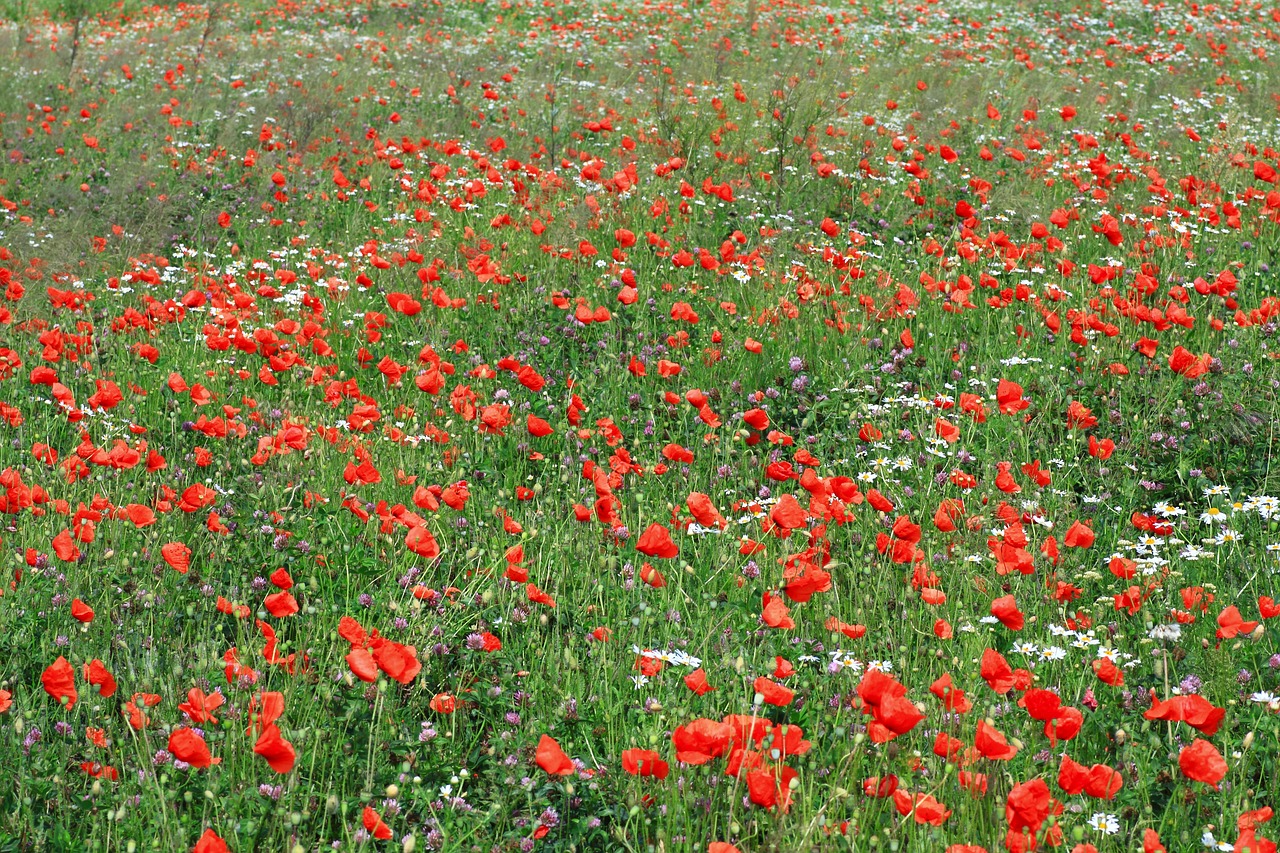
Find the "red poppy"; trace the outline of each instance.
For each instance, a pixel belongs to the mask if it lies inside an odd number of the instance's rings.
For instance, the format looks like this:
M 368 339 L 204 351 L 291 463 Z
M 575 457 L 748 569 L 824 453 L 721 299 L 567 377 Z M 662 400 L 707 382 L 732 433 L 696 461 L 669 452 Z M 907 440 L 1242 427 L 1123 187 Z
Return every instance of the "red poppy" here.
M 747 772 L 746 777 L 749 798 L 751 802 L 763 808 L 777 808 L 784 812 L 789 809 L 792 792 L 790 785 L 791 780 L 798 777 L 798 772 L 791 768 L 783 766 L 779 768 L 763 767 Z
M 229 848 L 225 841 L 210 829 L 206 828 L 193 849 L 191 853 L 229 853 Z
M 897 789 L 899 781 L 896 775 L 887 775 L 883 777 L 871 777 L 863 781 L 863 792 L 868 796 L 882 799 L 892 796 Z
M 632 775 L 643 777 L 655 777 L 659 779 L 665 779 L 669 773 L 669 766 L 667 762 L 663 761 L 658 753 L 653 751 L 640 749 L 629 749 L 622 752 L 622 764 L 624 771 Z
M 923 825 L 941 826 L 951 816 L 952 812 L 930 794 L 922 792 L 909 793 L 899 789 L 894 792 L 893 796 L 895 807 L 899 813 L 904 816 L 911 815 L 916 823 Z
M 1023 398 L 1023 387 L 1017 383 L 1002 378 L 997 385 L 997 400 L 998 408 L 1001 414 L 1011 415 L 1029 408 L 1030 402 Z
M 98 687 L 100 696 L 109 697 L 115 693 L 117 686 L 115 679 L 102 661 L 95 658 L 84 665 L 84 677 L 90 684 Z
M 1047 784 L 1041 779 L 1037 778 L 1014 786 L 1007 797 L 1005 811 L 1006 820 L 1011 832 L 1020 832 L 1026 828 L 1035 834 L 1050 814 L 1050 793 Z
M 1053 746 L 1058 741 L 1069 741 L 1074 739 L 1080 731 L 1083 725 L 1083 714 L 1078 708 L 1066 707 L 1061 709 L 1054 718 L 1045 722 L 1043 729 L 1045 735 Z
M 44 670 L 41 680 L 46 692 L 57 701 L 69 709 L 74 706 L 78 698 L 74 682 L 75 678 L 74 668 L 64 657 L 59 656 L 56 661 Z
M 656 588 L 661 588 L 665 587 L 667 582 L 665 576 L 651 564 L 645 561 L 642 565 L 638 573 L 642 581 L 649 586 Z
M 975 747 L 982 756 L 994 760 L 1009 760 L 1017 754 L 1018 749 L 1009 743 L 1005 736 L 993 727 L 986 724 L 985 720 L 978 721 L 975 739 Z
M 265 758 L 272 769 L 281 774 L 289 773 L 293 768 L 296 758 L 296 752 L 292 744 L 283 738 L 278 727 L 274 723 L 266 726 L 256 742 L 254 749 L 255 753 Z
M 1079 521 L 1075 521 L 1066 532 L 1063 539 L 1063 544 L 1068 547 L 1087 549 L 1092 545 L 1095 539 L 1095 535 L 1092 529 Z
M 653 523 L 641 535 L 636 546 L 636 550 L 650 557 L 665 559 L 673 558 L 679 554 L 678 547 L 673 541 L 669 530 L 661 524 Z
M 1010 594 L 994 600 L 990 608 L 990 613 L 1012 631 L 1021 631 L 1025 624 L 1024 614 L 1018 609 L 1014 595 Z
M 214 717 L 213 712 L 225 703 L 225 699 L 221 693 L 206 694 L 198 688 L 191 688 L 188 693 L 188 702 L 178 704 L 178 708 L 185 713 L 192 723 L 199 725 L 206 723 L 217 724 L 218 720 Z
M 796 627 L 795 622 L 789 617 L 789 609 L 781 597 L 775 596 L 766 591 L 763 595 L 762 619 L 765 624 L 771 627 L 783 630 L 789 630 Z
M 1207 740 L 1197 738 L 1193 743 L 1180 751 L 1178 762 L 1182 774 L 1192 780 L 1202 782 L 1217 788 L 1219 783 L 1226 775 L 1228 767 L 1221 753 Z
M 264 600 L 264 606 L 273 617 L 282 618 L 299 613 L 299 605 L 291 592 L 283 591 L 278 593 L 267 595 Z
M 385 823 L 378 813 L 367 805 L 362 812 L 362 821 L 364 828 L 378 840 L 386 840 L 392 838 L 392 831 L 389 826 Z
M 82 623 L 89 623 L 93 621 L 95 614 L 92 608 L 80 599 L 77 598 L 72 601 L 71 612 L 73 618 Z
M 377 679 L 378 667 L 371 654 L 366 648 L 353 648 L 345 659 L 353 674 L 365 682 L 373 682 Z
M 541 604 L 555 609 L 556 603 L 555 599 L 532 583 L 526 584 L 526 594 L 529 601 Z
M 556 741 L 547 735 L 543 734 L 538 743 L 536 753 L 536 763 L 550 776 L 565 776 L 574 773 L 575 769 L 572 761 Z
M 424 526 L 414 526 L 406 533 L 405 544 L 406 548 L 415 554 L 426 559 L 432 559 L 440 555 L 440 549 L 432 533 Z
M 1084 792 L 1092 797 L 1105 800 L 1113 799 L 1123 786 L 1123 777 L 1121 773 L 1108 765 L 1096 764 L 1089 768 L 1085 779 Z
M 725 753 L 728 749 L 732 730 L 730 726 L 710 719 L 701 718 L 676 728 L 672 736 L 672 742 L 676 749 L 676 760 L 688 764 L 698 765 L 704 764 Z
M 1225 717 L 1226 709 L 1217 707 L 1198 694 L 1173 696 L 1170 700 L 1154 701 L 1149 709 L 1144 713 L 1144 717 L 1149 720 L 1179 721 L 1184 722 L 1196 729 L 1206 736 L 1212 737 L 1218 730 Z
M 760 675 L 755 681 L 753 685 L 755 692 L 761 695 L 767 704 L 777 706 L 785 706 L 791 704 L 795 692 Z
M 807 514 L 793 495 L 784 493 L 779 499 L 770 512 L 769 518 L 777 527 L 788 531 L 805 527 L 807 523 Z
M 963 690 L 953 685 L 950 673 L 945 673 L 931 684 L 930 692 L 942 701 L 944 709 L 961 714 L 967 713 L 972 707 L 972 703 L 966 696 Z
M 1093 661 L 1092 667 L 1098 679 L 1104 683 L 1116 687 L 1123 686 L 1124 682 L 1124 675 L 1122 670 L 1118 667 L 1108 658 L 1098 658 Z
M 684 677 L 684 683 L 696 695 L 700 696 L 718 689 L 708 684 L 706 674 L 704 669 L 698 668 Z
M 528 433 L 534 437 L 543 437 L 553 434 L 554 430 L 548 422 L 529 413 L 526 420 L 526 428 Z
M 429 708 L 437 713 L 448 714 L 454 713 L 457 708 L 457 701 L 455 697 L 447 693 L 439 693 L 432 698 L 429 704 Z
M 385 640 L 374 648 L 374 658 L 379 668 L 391 678 L 403 684 L 410 684 L 422 668 L 421 663 L 417 660 L 416 648 L 409 646 Z
M 172 730 L 168 742 L 168 751 L 177 759 L 201 770 L 210 767 L 214 762 L 206 742 L 189 727 L 182 726 Z
M 1229 605 L 1217 616 L 1217 625 L 1216 638 L 1221 639 L 1230 639 L 1242 634 L 1248 634 L 1254 631 L 1259 623 L 1255 621 L 1244 621 L 1236 605 Z

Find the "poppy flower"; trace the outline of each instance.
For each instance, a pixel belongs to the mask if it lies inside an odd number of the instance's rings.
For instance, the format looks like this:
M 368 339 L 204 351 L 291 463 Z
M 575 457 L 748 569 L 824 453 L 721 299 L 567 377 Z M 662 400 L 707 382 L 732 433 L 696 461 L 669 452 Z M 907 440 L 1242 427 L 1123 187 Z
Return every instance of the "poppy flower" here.
M 45 690 L 49 695 L 68 709 L 74 706 L 78 698 L 74 682 L 75 678 L 74 668 L 64 657 L 59 656 L 56 661 L 44 670 L 41 680 Z
M 879 703 L 873 705 L 874 723 L 879 725 L 879 729 L 872 729 L 870 734 L 873 742 L 886 742 L 894 737 L 905 734 L 915 727 L 925 716 L 912 701 L 907 698 L 904 692 L 900 693 L 894 692 L 884 696 Z
M 177 759 L 200 769 L 205 769 L 211 766 L 214 762 L 206 742 L 189 727 L 182 726 L 172 730 L 168 742 L 168 751 Z
M 192 723 L 199 725 L 206 723 L 217 724 L 218 720 L 213 716 L 213 712 L 224 704 L 226 698 L 220 693 L 206 694 L 198 688 L 190 688 L 187 701 L 178 705 L 179 710 L 185 713 Z
M 688 764 L 697 765 L 704 764 L 725 753 L 729 746 L 732 730 L 730 726 L 714 720 L 702 718 L 676 728 L 672 736 L 672 742 L 676 749 L 676 760 Z
M 1018 750 L 1015 746 L 1011 745 L 1003 734 L 983 720 L 978 721 L 975 739 L 975 747 L 984 757 L 994 760 L 1009 760 L 1017 754 Z
M 115 693 L 117 685 L 113 676 L 101 660 L 94 659 L 84 665 L 84 677 L 90 684 L 99 687 L 99 696 L 109 697 Z
M 962 715 L 972 709 L 972 703 L 966 696 L 963 690 L 953 685 L 950 673 L 945 673 L 930 685 L 930 692 L 942 702 L 945 709 Z
M 431 700 L 429 704 L 429 708 L 437 713 L 450 714 L 456 710 L 457 706 L 457 699 L 448 693 L 441 693 L 435 695 Z
M 751 802 L 763 808 L 778 809 L 785 812 L 789 808 L 791 796 L 790 780 L 798 776 L 798 772 L 791 768 L 784 766 L 778 769 L 761 767 L 746 773 L 748 796 Z
M 673 558 L 679 554 L 678 547 L 673 541 L 669 530 L 661 524 L 653 523 L 641 535 L 636 546 L 636 550 L 650 557 L 665 559 Z
M 718 689 L 708 684 L 705 669 L 698 668 L 684 677 L 684 683 L 694 694 L 700 696 Z
M 73 600 L 71 608 L 71 614 L 73 618 L 82 623 L 89 623 L 93 621 L 95 614 L 92 608 L 80 599 L 78 598 Z
M 1221 753 L 1207 740 L 1197 738 L 1192 744 L 1183 748 L 1180 752 L 1178 761 L 1181 772 L 1187 778 L 1207 784 L 1217 788 L 1219 783 L 1226 775 L 1228 767 Z
M 536 762 L 549 776 L 565 776 L 574 773 L 575 769 L 572 761 L 556 741 L 544 733 L 538 743 L 536 753 Z
M 403 684 L 410 684 L 420 671 L 422 667 L 416 656 L 416 648 L 385 640 L 374 649 L 373 656 L 379 668 L 391 678 Z
M 1063 539 L 1063 544 L 1067 547 L 1087 549 L 1092 546 L 1095 539 L 1095 535 L 1091 528 L 1079 521 L 1075 521 L 1066 532 Z
M 666 779 L 669 773 L 669 766 L 667 762 L 663 761 L 658 753 L 653 751 L 640 749 L 629 749 L 623 751 L 621 757 L 624 771 L 632 775 L 643 777 L 655 777 L 659 779 Z
M 1143 713 L 1146 720 L 1182 721 L 1188 724 L 1206 736 L 1212 737 L 1218 730 L 1225 717 L 1226 710 L 1215 706 L 1199 694 L 1177 695 L 1165 701 L 1154 701 L 1149 709 Z
M 1123 671 L 1110 660 L 1106 658 L 1098 658 L 1093 661 L 1092 667 L 1098 679 L 1107 685 L 1118 687 L 1124 685 L 1124 676 Z
M 229 853 L 229 848 L 225 841 L 211 829 L 206 828 L 194 847 L 191 853 Z
M 775 596 L 766 591 L 763 595 L 762 620 L 767 626 L 783 630 L 795 629 L 796 625 L 789 615 L 789 609 L 781 597 Z
M 1044 723 L 1043 732 L 1050 741 L 1052 745 L 1056 745 L 1057 741 L 1069 741 L 1074 739 L 1079 733 L 1083 725 L 1083 714 L 1079 709 L 1072 707 L 1063 707 L 1056 716 Z
M 278 593 L 267 595 L 264 600 L 264 606 L 273 617 L 282 618 L 299 613 L 299 605 L 291 592 L 283 591 Z
M 1121 773 L 1108 765 L 1100 764 L 1095 764 L 1088 769 L 1084 785 L 1084 792 L 1091 797 L 1106 800 L 1113 799 L 1123 786 L 1123 777 Z
M 1026 709 L 1031 718 L 1038 721 L 1054 719 L 1060 711 L 1061 705 L 1061 699 L 1059 695 L 1049 690 L 1034 688 L 1024 693 L 1018 704 Z
M 0 713 L 4 713 L 8 711 L 12 705 L 12 695 L 10 691 L 4 690 L 0 690 Z
M 415 554 L 426 559 L 433 559 L 440 555 L 440 548 L 430 530 L 423 526 L 414 526 L 406 533 L 405 544 L 406 548 Z
M 709 843 L 707 847 L 707 853 L 740 853 L 739 849 L 733 845 L 726 842 L 715 841 Z
M 804 527 L 807 523 L 807 514 L 793 495 L 784 493 L 770 511 L 769 519 L 778 527 L 784 530 L 792 530 Z
M 785 706 L 790 704 L 795 696 L 793 691 L 760 675 L 755 681 L 753 685 L 755 692 L 761 695 L 767 704 L 777 706 Z
M 556 603 L 555 599 L 532 583 L 526 584 L 526 594 L 529 601 L 541 604 L 555 609 Z
M 288 774 L 292 769 L 296 759 L 296 752 L 292 744 L 283 738 L 278 727 L 274 723 L 265 727 L 254 747 L 254 752 L 265 758 L 272 769 L 281 774 Z
M 997 385 L 997 399 L 998 409 L 1001 414 L 1011 415 L 1024 410 L 1029 407 L 1030 401 L 1023 398 L 1023 387 L 1019 384 L 1002 378 Z
M 1025 624 L 1025 617 L 1017 606 L 1015 596 L 1011 594 L 997 599 L 991 603 L 990 613 L 998 619 L 1005 626 L 1014 631 L 1021 631 Z
M 1254 631 L 1259 623 L 1255 621 L 1244 621 L 1236 605 L 1229 605 L 1217 616 L 1217 625 L 1216 638 L 1221 639 L 1230 639 L 1242 634 L 1248 634 Z
M 656 588 L 661 588 L 666 586 L 667 582 L 665 576 L 651 564 L 646 561 L 641 567 L 638 573 L 642 581 L 649 586 Z
M 366 831 L 370 833 L 376 840 L 386 840 L 392 838 L 392 831 L 389 826 L 385 823 L 378 813 L 367 805 L 362 812 L 362 823 Z
M 371 653 L 366 648 L 353 648 L 345 658 L 348 665 L 354 675 L 366 682 L 373 682 L 377 680 L 378 667 Z
M 1044 780 L 1038 778 L 1013 786 L 1006 800 L 1005 815 L 1009 828 L 1013 832 L 1020 832 L 1025 829 L 1035 834 L 1050 814 L 1050 791 Z
M 893 793 L 895 807 L 901 816 L 911 815 L 916 823 L 923 825 L 941 826 L 951 816 L 952 812 L 930 794 L 922 792 L 909 793 L 899 789 Z

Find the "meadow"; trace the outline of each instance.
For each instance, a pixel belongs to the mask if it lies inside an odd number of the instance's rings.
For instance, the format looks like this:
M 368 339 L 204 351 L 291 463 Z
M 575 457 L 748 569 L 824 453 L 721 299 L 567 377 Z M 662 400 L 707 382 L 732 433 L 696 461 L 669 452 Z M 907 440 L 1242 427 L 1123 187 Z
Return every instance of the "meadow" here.
M 1280 320 L 1280 11 L 1267 3 L 1170 0 L 849 1 L 294 0 L 187 3 L 7 0 L 0 40 L 0 851 L 836 851 L 1272 853 L 1280 752 L 1280 464 L 1275 464 Z

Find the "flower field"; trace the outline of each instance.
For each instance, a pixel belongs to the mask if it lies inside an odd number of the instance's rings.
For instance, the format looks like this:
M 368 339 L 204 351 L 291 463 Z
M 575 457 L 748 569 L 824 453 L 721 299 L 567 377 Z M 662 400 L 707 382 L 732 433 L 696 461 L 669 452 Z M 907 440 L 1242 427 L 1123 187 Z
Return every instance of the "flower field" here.
M 1274 463 L 1280 365 L 1280 10 L 1255 2 L 806 2 L 254 0 L 169 4 L 10 0 L 0 40 L 0 851 L 829 851 L 1276 851 L 1272 809 L 1280 782 L 1280 462 Z

